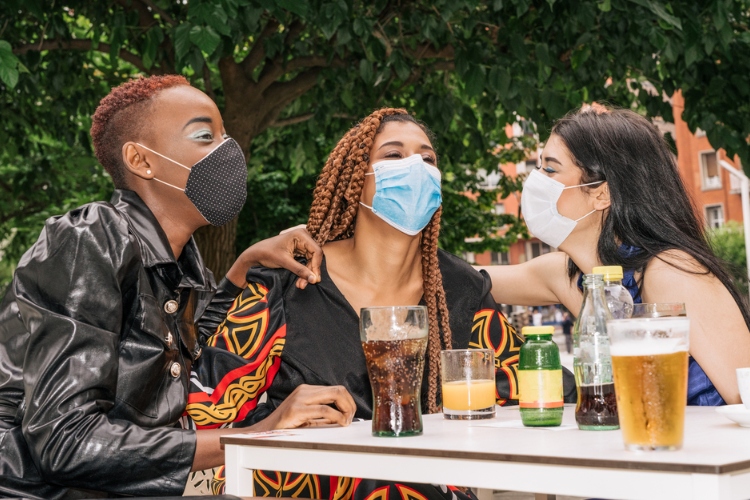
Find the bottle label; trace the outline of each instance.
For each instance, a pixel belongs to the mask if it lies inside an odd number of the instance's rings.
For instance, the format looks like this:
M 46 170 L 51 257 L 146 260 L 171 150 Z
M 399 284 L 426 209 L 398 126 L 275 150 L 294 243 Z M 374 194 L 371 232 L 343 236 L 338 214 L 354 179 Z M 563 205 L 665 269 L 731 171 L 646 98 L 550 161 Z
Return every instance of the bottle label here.
M 520 408 L 558 408 L 563 407 L 563 396 L 562 369 L 556 370 L 519 370 L 518 374 L 519 388 L 519 402 Z

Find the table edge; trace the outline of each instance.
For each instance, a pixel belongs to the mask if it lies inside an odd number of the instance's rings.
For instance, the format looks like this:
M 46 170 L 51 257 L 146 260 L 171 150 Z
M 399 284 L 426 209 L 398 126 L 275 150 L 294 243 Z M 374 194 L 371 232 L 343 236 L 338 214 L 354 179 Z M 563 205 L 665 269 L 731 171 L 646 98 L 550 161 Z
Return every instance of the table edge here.
M 275 440 L 267 438 L 256 438 L 230 435 L 219 438 L 222 445 L 241 445 L 266 448 L 278 448 L 375 454 L 382 455 L 389 454 L 441 458 L 449 458 L 518 463 L 530 463 L 544 465 L 560 465 L 577 467 L 604 468 L 661 472 L 701 473 L 706 474 L 726 474 L 746 470 L 750 471 L 750 460 L 717 465 L 652 462 L 627 462 L 618 460 L 590 459 L 511 454 L 495 452 L 475 452 L 422 449 L 406 449 L 397 447 L 323 443 Z

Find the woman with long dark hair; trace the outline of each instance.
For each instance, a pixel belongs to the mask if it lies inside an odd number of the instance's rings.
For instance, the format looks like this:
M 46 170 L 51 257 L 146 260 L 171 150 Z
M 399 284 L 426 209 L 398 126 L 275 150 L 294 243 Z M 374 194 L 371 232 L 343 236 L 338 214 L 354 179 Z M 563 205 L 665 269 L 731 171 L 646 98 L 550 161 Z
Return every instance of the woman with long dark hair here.
M 691 322 L 688 404 L 716 405 L 740 402 L 735 367 L 750 366 L 750 313 L 721 260 L 713 253 L 700 220 L 680 177 L 674 157 L 657 128 L 635 112 L 594 104 L 572 112 L 555 124 L 543 151 L 539 168 L 527 177 L 522 195 L 522 212 L 531 233 L 542 241 L 560 250 L 518 265 L 483 267 L 493 279 L 493 295 L 497 302 L 523 305 L 564 304 L 570 311 L 579 311 L 581 303 L 581 273 L 590 273 L 596 265 L 621 265 L 625 271 L 624 285 L 630 290 L 636 302 L 684 302 Z

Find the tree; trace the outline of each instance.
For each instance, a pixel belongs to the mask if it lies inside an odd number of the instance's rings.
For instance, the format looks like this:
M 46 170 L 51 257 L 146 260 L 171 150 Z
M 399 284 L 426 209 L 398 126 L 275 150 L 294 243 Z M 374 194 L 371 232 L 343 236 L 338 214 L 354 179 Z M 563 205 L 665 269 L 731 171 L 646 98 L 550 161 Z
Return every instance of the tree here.
M 69 151 L 59 168 L 72 168 L 68 159 L 90 157 L 86 118 L 109 87 L 137 73 L 183 73 L 214 98 L 222 110 L 227 131 L 242 145 L 249 157 L 250 203 L 239 219 L 240 245 L 304 220 L 314 178 L 336 139 L 358 119 L 382 105 L 407 107 L 435 130 L 445 178 L 445 211 L 442 245 L 451 251 L 504 248 L 524 228 L 513 215 L 490 215 L 498 191 L 479 190 L 476 170 L 498 168 L 493 151 L 520 155 L 519 148 L 497 149 L 508 142 L 503 127 L 522 118 L 537 124 L 540 138 L 544 139 L 552 120 L 584 102 L 601 99 L 671 119 L 671 110 L 660 96 L 683 88 L 688 125 L 705 129 L 713 145 L 738 154 L 750 165 L 749 85 L 740 77 L 750 65 L 747 1 L 567 0 L 416 0 L 411 2 L 343 0 L 114 0 L 99 2 L 70 0 L 63 5 L 36 0 L 6 0 L 0 8 L 0 38 L 10 45 L 0 45 L 0 80 L 4 81 L 2 117 L 17 116 L 0 151 L 0 165 L 15 165 L 18 170 L 6 182 L 15 196 L 11 202 L 16 214 L 2 227 L 38 227 L 37 193 L 28 193 L 49 177 L 45 154 L 33 159 L 34 141 L 48 141 L 36 147 L 39 152 Z M 220 229 L 211 228 L 199 239 L 208 265 L 220 275 L 233 259 L 236 223 Z M 88 192 L 71 194 L 81 183 L 66 178 L 63 193 L 47 196 L 54 210 L 107 190 L 98 181 L 86 183 Z M 101 177 L 101 171 L 90 163 L 76 167 L 84 178 Z M 507 193 L 519 187 L 516 181 L 504 178 L 499 190 Z M 465 243 L 466 236 L 487 235 L 481 243 Z M 657 94 L 638 91 L 646 80 Z M 505 225 L 510 230 L 494 238 L 494 228 Z M 29 124 L 35 137 L 26 135 Z
M 743 296 L 747 297 L 748 293 L 748 283 L 747 260 L 745 245 L 743 226 L 735 221 L 728 221 L 725 225 L 720 228 L 712 230 L 709 234 L 709 239 L 712 247 L 717 256 L 725 262 L 735 283 Z

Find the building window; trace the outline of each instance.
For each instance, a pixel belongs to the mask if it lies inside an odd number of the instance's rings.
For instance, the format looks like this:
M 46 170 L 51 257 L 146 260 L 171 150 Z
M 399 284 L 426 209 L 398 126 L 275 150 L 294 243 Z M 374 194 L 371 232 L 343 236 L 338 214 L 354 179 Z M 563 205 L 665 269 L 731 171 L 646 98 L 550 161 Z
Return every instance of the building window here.
M 723 205 L 711 205 L 705 207 L 706 218 L 706 222 L 709 228 L 716 229 L 722 227 L 724 223 Z
M 508 252 L 490 252 L 490 261 L 492 265 L 509 265 L 509 256 Z
M 479 186 L 482 189 L 495 189 L 497 186 L 502 175 L 502 172 L 498 171 L 493 171 L 488 173 L 485 169 L 479 169 L 477 172 L 477 177 L 480 179 Z
M 551 251 L 551 247 L 545 243 L 539 242 L 529 242 L 527 247 L 527 251 L 528 259 L 536 258 Z
M 533 159 L 529 159 L 519 163 L 516 166 L 516 174 L 518 175 L 527 174 L 536 169 L 537 165 L 537 160 Z
M 505 205 L 502 203 L 496 203 L 494 207 L 494 214 L 498 215 L 502 215 L 506 213 L 505 209 Z
M 700 160 L 702 175 L 702 184 L 704 190 L 715 189 L 719 189 L 722 187 L 721 176 L 721 170 L 718 163 L 717 155 L 715 151 L 709 151 L 700 153 Z
M 729 177 L 730 181 L 730 194 L 734 194 L 741 193 L 741 181 L 739 177 L 730 173 Z
M 464 252 L 464 260 L 470 264 L 474 264 L 476 263 L 475 256 L 474 252 Z

